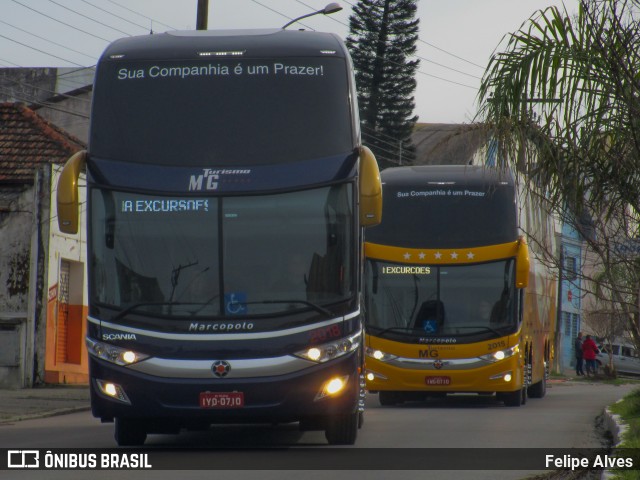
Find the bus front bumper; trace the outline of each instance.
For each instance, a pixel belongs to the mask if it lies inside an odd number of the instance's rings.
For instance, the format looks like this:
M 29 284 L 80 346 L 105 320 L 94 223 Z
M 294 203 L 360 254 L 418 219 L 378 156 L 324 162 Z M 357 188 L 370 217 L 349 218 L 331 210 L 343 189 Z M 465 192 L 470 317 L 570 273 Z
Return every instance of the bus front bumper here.
M 105 421 L 111 421 L 115 418 L 168 419 L 179 426 L 199 425 L 219 423 L 282 423 L 325 418 L 329 416 L 355 413 L 358 408 L 360 393 L 359 356 L 355 352 L 339 359 L 291 373 L 250 378 L 216 378 L 213 373 L 210 378 L 196 378 L 164 377 L 143 373 L 109 363 L 91 356 L 89 360 L 91 383 L 91 402 L 93 415 Z M 331 393 L 328 383 L 337 377 L 346 383 L 337 393 Z
M 372 392 L 382 391 L 473 393 L 511 392 L 522 388 L 524 382 L 523 371 L 519 358 L 514 356 L 505 360 L 485 365 L 466 368 L 462 366 L 453 369 L 447 365 L 447 360 L 443 359 L 441 364 L 432 362 L 428 364 L 408 366 L 404 367 L 383 362 L 367 357 L 366 361 L 365 374 L 367 389 Z

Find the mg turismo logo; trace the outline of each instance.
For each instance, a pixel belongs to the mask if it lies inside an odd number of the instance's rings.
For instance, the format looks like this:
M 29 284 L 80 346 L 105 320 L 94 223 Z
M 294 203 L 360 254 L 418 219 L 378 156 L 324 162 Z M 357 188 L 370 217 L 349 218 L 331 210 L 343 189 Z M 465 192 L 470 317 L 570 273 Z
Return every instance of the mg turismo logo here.
M 227 376 L 231 368 L 230 364 L 226 361 L 218 360 L 213 363 L 212 367 L 212 371 L 214 375 L 221 378 Z

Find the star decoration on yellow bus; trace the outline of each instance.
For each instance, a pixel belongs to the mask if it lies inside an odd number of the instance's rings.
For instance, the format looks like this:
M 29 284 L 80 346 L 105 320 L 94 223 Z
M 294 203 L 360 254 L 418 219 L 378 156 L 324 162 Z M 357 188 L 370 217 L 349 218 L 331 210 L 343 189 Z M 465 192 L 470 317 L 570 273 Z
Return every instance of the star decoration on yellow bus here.
M 394 262 L 409 263 L 432 264 L 463 263 L 474 263 L 486 261 L 489 259 L 514 257 L 517 252 L 518 242 L 511 242 L 493 246 L 456 249 L 425 249 L 427 248 L 413 249 L 402 247 L 386 246 L 370 243 L 365 244 L 366 255 L 371 258 L 375 258 Z

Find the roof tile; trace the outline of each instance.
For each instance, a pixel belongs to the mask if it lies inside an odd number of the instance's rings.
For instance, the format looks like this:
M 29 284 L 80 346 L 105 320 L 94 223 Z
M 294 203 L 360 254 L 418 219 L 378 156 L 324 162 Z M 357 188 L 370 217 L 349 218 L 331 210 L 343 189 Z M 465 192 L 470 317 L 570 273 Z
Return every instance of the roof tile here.
M 34 173 L 39 166 L 50 163 L 63 164 L 74 153 L 86 147 L 82 141 L 74 137 L 60 128 L 45 120 L 32 110 L 20 103 L 0 103 L 0 183 L 33 183 Z

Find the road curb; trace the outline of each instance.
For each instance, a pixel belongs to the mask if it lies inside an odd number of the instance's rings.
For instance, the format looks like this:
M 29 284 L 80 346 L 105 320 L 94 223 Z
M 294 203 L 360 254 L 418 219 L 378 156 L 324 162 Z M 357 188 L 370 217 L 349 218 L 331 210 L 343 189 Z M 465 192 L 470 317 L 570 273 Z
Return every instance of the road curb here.
M 81 406 L 79 407 L 70 407 L 53 410 L 49 411 L 30 414 L 18 415 L 6 418 L 0 418 L 0 425 L 10 424 L 21 421 L 45 418 L 49 417 L 62 415 L 91 410 L 89 406 Z
M 618 446 L 619 446 L 625 434 L 628 429 L 628 425 L 623 420 L 621 416 L 612 412 L 609 407 L 605 407 L 604 414 L 604 427 L 606 431 L 610 432 L 613 442 L 613 451 Z M 614 478 L 614 474 L 607 469 L 603 469 L 601 476 L 601 480 L 605 480 Z M 617 404 L 623 400 L 619 400 Z

